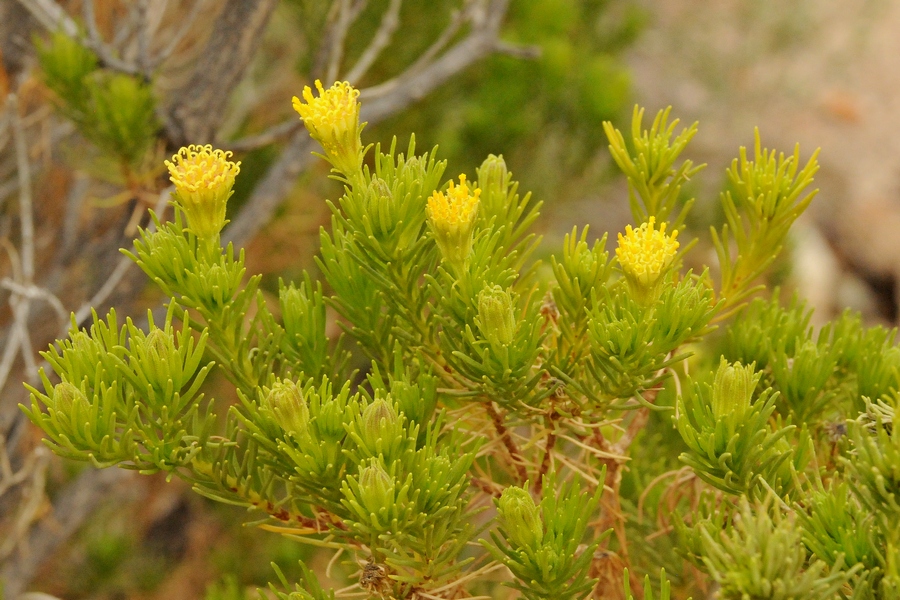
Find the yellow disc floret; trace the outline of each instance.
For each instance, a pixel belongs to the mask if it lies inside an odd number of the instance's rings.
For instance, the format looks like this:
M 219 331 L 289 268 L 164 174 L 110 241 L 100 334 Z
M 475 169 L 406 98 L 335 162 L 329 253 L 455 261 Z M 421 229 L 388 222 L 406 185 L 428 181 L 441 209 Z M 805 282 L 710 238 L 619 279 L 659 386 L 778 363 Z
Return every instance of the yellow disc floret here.
M 627 225 L 625 235 L 619 234 L 616 254 L 626 276 L 635 283 L 648 288 L 654 285 L 659 278 L 668 268 L 674 260 L 679 244 L 676 240 L 678 231 L 666 236 L 666 223 L 660 224 L 659 229 L 654 229 L 655 218 L 651 216 L 648 221 L 636 229 Z
M 481 189 L 472 190 L 468 187 L 465 174 L 459 176 L 460 183 L 457 187 L 451 180 L 447 192 L 435 191 L 427 201 L 426 213 L 430 227 L 445 260 L 462 267 L 471 250 Z
M 217 235 L 225 225 L 225 210 L 227 201 L 231 194 L 235 178 L 240 170 L 240 162 L 233 162 L 228 159 L 233 155 L 230 151 L 214 150 L 211 145 L 190 145 L 181 149 L 173 156 L 171 161 L 164 161 L 170 173 L 170 178 L 176 189 L 175 196 L 178 203 L 185 212 L 190 230 L 199 237 L 208 238 Z
M 292 101 L 293 107 L 300 115 L 311 136 L 322 145 L 328 159 L 336 169 L 348 176 L 355 174 L 361 166 L 362 154 L 359 117 L 360 105 L 358 101 L 359 91 L 346 82 L 336 82 L 328 90 L 324 89 L 320 81 L 314 82 L 320 96 L 314 97 L 312 88 L 305 86 L 302 94 L 303 100 L 295 96 Z

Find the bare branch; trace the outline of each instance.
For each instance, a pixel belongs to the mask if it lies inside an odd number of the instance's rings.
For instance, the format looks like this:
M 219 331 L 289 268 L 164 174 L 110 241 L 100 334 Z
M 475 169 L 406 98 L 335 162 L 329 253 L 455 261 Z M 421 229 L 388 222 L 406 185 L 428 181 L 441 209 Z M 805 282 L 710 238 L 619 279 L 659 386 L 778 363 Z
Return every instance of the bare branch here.
M 203 0 L 196 0 L 192 5 L 190 11 L 187 16 L 183 19 L 180 27 L 171 38 L 166 46 L 150 59 L 148 69 L 152 71 L 168 59 L 173 54 L 177 47 L 191 29 L 202 9 L 206 7 L 207 3 Z
M 390 4 L 383 15 L 378 29 L 367 47 L 345 78 L 348 81 L 355 84 L 362 78 L 380 54 L 389 44 L 400 22 L 399 15 L 403 0 L 390 0 Z
M 138 16 L 137 35 L 137 54 L 136 65 L 138 72 L 142 74 L 145 79 L 149 79 L 150 73 L 149 67 L 150 63 L 149 50 L 149 25 L 147 21 L 148 5 L 148 0 L 138 0 L 137 5 Z
M 469 13 L 465 10 L 457 10 L 452 13 L 450 22 L 438 37 L 419 57 L 415 62 L 406 69 L 405 73 L 411 74 L 415 74 L 428 64 L 439 54 L 444 50 L 453 38 L 458 33 L 462 26 L 469 18 Z
M 78 326 L 84 323 L 91 315 L 91 310 L 102 304 L 113 292 L 134 263 L 128 256 L 122 256 L 110 275 L 98 291 L 75 311 L 75 321 Z M 170 186 L 161 192 L 153 211 L 156 215 L 161 216 L 170 199 L 173 188 Z M 69 328 L 68 323 L 62 330 L 58 337 L 64 337 L 68 334 Z M 155 231 L 155 226 L 152 221 L 146 229 L 150 232 Z
M 246 244 L 270 219 L 293 185 L 298 175 L 312 164 L 314 159 L 312 153 L 316 145 L 304 129 L 295 133 L 282 153 L 253 191 L 250 198 L 224 232 L 223 243 L 234 242 L 238 247 Z
M 60 29 L 67 35 L 74 38 L 79 38 L 79 28 L 75 22 L 58 3 L 53 0 L 18 0 L 32 15 L 43 27 L 49 31 L 55 31 Z
M 230 142 L 223 142 L 221 145 L 234 152 L 244 152 L 251 151 L 287 138 L 291 134 L 302 128 L 302 122 L 297 118 L 290 118 L 267 129 L 257 134 L 249 136 Z
M 362 118 L 369 122 L 377 122 L 404 109 L 423 98 L 436 88 L 478 60 L 494 52 L 495 39 L 492 35 L 481 32 L 472 34 L 445 53 L 433 63 L 411 78 L 403 74 L 376 87 L 362 90 L 359 98 L 366 100 L 362 108 Z
M 122 24 L 117 29 L 113 38 L 111 45 L 116 48 L 121 48 L 132 34 L 134 33 L 139 23 L 138 7 L 133 6 Z
M 495 43 L 494 50 L 495 52 L 516 58 L 529 60 L 541 57 L 541 50 L 540 46 L 532 45 L 523 45 L 513 44 L 499 40 Z
M 332 44 L 331 40 L 334 36 L 338 25 L 339 17 L 344 0 L 332 0 L 332 2 L 325 20 L 324 32 L 312 63 L 311 74 L 313 78 L 324 76 L 323 73 L 327 70 L 327 66 L 330 60 Z
M 343 59 L 346 37 L 352 24 L 359 16 L 367 4 L 367 0 L 339 0 L 340 9 L 336 25 L 329 40 L 329 58 L 325 78 L 326 82 L 331 82 L 337 80 L 340 70 L 340 66 Z
M 63 322 L 68 321 L 68 314 L 60 300 L 53 294 L 47 290 L 34 285 L 26 286 L 19 284 L 8 278 L 0 279 L 0 286 L 28 299 L 38 299 L 46 301 L 54 310 Z
M 0 358 L 0 390 L 2 390 L 5 384 L 13 365 L 16 356 L 22 345 L 21 341 L 22 335 L 21 330 L 14 322 L 10 329 L 3 352 L 2 358 Z
M 202 52 L 192 75 L 185 85 L 171 94 L 166 117 L 166 129 L 170 143 L 176 147 L 192 143 L 205 143 L 213 141 L 232 89 L 240 82 L 262 38 L 262 33 L 278 0 L 226 0 L 214 24 L 212 33 Z
M 123 469 L 110 468 L 101 470 L 89 469 L 82 472 L 75 481 L 62 491 L 53 505 L 53 518 L 39 520 L 26 539 L 29 552 L 11 556 L 0 571 L 0 580 L 4 581 L 4 592 L 8 598 L 17 598 L 34 576 L 36 571 L 55 550 L 76 531 L 118 484 L 129 480 L 133 474 Z
M 83 5 L 83 16 L 88 32 L 87 44 L 97 55 L 103 65 L 111 69 L 125 73 L 134 75 L 140 72 L 137 65 L 131 64 L 118 58 L 113 54 L 113 50 L 102 38 L 97 26 L 94 10 L 94 5 L 93 0 L 84 0 Z M 71 37 L 78 37 L 76 34 Z
M 7 98 L 15 145 L 19 186 L 19 200 L 21 231 L 21 274 L 24 283 L 29 284 L 33 281 L 34 271 L 34 234 L 33 213 L 31 189 L 31 172 L 27 144 L 25 137 L 23 124 L 18 109 L 18 102 L 16 94 L 10 94 Z
M 7 98 L 7 104 L 10 115 L 16 155 L 19 189 L 19 216 L 21 236 L 21 253 L 12 249 L 11 255 L 14 272 L 18 283 L 27 288 L 32 286 L 34 274 L 34 237 L 33 208 L 31 190 L 31 170 L 23 123 L 19 112 L 17 96 L 11 93 Z M 28 330 L 28 318 L 30 310 L 30 296 L 12 292 L 9 302 L 13 317 L 13 322 L 8 340 L 0 364 L 0 390 L 4 386 L 12 366 L 16 353 L 21 352 L 29 379 L 33 380 L 38 375 Z

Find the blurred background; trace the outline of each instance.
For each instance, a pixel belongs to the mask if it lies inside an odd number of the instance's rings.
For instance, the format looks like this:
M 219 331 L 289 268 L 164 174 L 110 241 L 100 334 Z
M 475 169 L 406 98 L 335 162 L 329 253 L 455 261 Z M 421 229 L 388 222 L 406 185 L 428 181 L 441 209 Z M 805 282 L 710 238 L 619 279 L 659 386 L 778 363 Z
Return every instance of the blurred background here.
M 764 145 L 790 153 L 799 141 L 802 163 L 820 146 L 819 196 L 794 230 L 791 247 L 771 280 L 815 305 L 818 324 L 848 306 L 872 323 L 896 323 L 900 268 L 900 3 L 887 0 L 798 0 L 788 3 L 747 0 L 507 0 L 1 0 L 0 9 L 0 451 L 0 576 L 7 600 L 33 590 L 64 598 L 237 598 L 275 578 L 272 561 L 294 580 L 300 558 L 324 572 L 322 560 L 291 540 L 243 527 L 246 512 L 200 499 L 184 483 L 112 469 L 101 471 L 49 457 L 15 406 L 28 400 L 22 382 L 36 382 L 41 350 L 68 330 L 73 312 L 79 327 L 90 322 L 89 307 L 137 316 L 160 306 L 162 297 L 117 250 L 130 247 L 137 227 L 149 225 L 148 208 L 163 214 L 169 190 L 162 161 L 185 143 L 210 143 L 233 150 L 242 164 L 225 236 L 247 250 L 247 270 L 265 274 L 264 290 L 314 268 L 319 229 L 331 219 L 324 200 L 340 193 L 289 104 L 315 78 L 349 80 L 363 90 L 364 142 L 406 146 L 413 132 L 420 151 L 438 145 L 450 176 L 473 171 L 489 153 L 503 155 L 521 187 L 542 201 L 543 259 L 556 251 L 572 225 L 590 224 L 593 237 L 620 231 L 630 219 L 626 188 L 607 155 L 602 120 L 627 129 L 635 102 L 647 108 L 646 119 L 668 105 L 684 124 L 700 121 L 700 131 L 684 155 L 707 166 L 684 193 L 698 198 L 690 226 L 701 242 L 693 252 L 698 263 L 715 261 L 705 231 L 722 219 L 717 205 L 726 167 L 759 128 Z M 208 393 L 228 399 L 227 384 L 213 380 Z M 339 582 L 348 570 L 336 563 L 333 576 Z

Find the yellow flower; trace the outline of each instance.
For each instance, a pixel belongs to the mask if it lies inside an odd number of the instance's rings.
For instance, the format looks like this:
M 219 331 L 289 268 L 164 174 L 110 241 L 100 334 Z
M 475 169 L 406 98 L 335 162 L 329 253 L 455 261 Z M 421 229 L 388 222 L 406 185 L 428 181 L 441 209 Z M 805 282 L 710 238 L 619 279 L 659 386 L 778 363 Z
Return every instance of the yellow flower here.
M 440 191 L 435 191 L 427 201 L 426 213 L 430 227 L 445 260 L 459 267 L 463 268 L 471 250 L 481 189 L 476 188 L 471 192 L 466 182 L 466 175 L 460 174 L 458 187 L 451 180 L 446 195 Z
M 676 254 L 679 244 L 676 240 L 678 232 L 674 232 L 671 236 L 666 235 L 666 223 L 662 223 L 658 230 L 654 230 L 655 218 L 651 216 L 648 221 L 636 229 L 627 225 L 625 235 L 619 234 L 616 254 L 626 276 L 630 281 L 644 288 L 651 288 L 672 263 Z
M 305 85 L 302 96 L 305 103 L 295 96 L 292 101 L 293 107 L 300 115 L 311 136 L 322 145 L 327 158 L 336 169 L 349 177 L 360 169 L 362 157 L 362 148 L 360 138 L 361 127 L 359 121 L 360 105 L 358 101 L 359 91 L 346 82 L 337 82 L 325 91 L 320 81 L 316 79 L 315 84 L 319 94 L 319 98 L 313 97 L 313 90 Z
M 190 145 L 181 149 L 173 156 L 171 161 L 164 161 L 170 173 L 170 178 L 176 189 L 175 196 L 178 203 L 185 212 L 190 230 L 200 238 L 211 238 L 218 234 L 226 223 L 225 216 L 226 202 L 231 195 L 235 178 L 240 170 L 240 162 L 232 162 L 228 160 L 232 155 L 231 151 L 213 150 L 211 145 Z

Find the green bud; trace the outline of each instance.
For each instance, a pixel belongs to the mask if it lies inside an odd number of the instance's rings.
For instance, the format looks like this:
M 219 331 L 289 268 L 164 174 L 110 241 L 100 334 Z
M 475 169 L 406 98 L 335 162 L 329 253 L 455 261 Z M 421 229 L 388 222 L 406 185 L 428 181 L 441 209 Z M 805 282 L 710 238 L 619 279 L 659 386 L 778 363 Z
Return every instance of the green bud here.
M 383 399 L 378 399 L 365 408 L 362 414 L 362 419 L 361 436 L 366 445 L 371 449 L 375 449 L 376 445 L 378 439 L 382 438 L 384 432 L 393 430 L 393 426 L 397 424 L 398 420 L 398 416 L 392 405 Z
M 381 508 L 391 509 L 394 499 L 394 480 L 378 462 L 373 461 L 370 465 L 361 469 L 359 475 L 359 494 L 364 507 L 371 513 L 378 514 Z
M 498 502 L 498 513 L 502 521 L 503 526 L 509 540 L 520 548 L 539 548 L 543 535 L 543 526 L 539 509 L 535 504 L 531 496 L 525 489 L 517 487 L 508 487 L 503 492 Z
M 482 191 L 481 202 L 487 218 L 501 214 L 506 209 L 508 188 L 509 172 L 503 157 L 491 154 L 477 170 L 478 178 L 478 186 Z
M 514 340 L 517 329 L 517 325 L 513 303 L 510 293 L 497 284 L 483 289 L 480 293 L 478 299 L 478 317 L 477 324 L 483 336 L 494 346 L 507 346 Z
M 373 199 L 377 202 L 380 203 L 384 201 L 390 201 L 392 197 L 392 191 L 385 180 L 377 176 L 372 178 L 369 188 Z M 408 165 L 414 159 L 410 159 L 407 163 Z
M 86 411 L 89 407 L 89 403 L 83 392 L 77 387 L 71 383 L 67 382 L 63 382 L 55 386 L 53 393 L 53 408 L 57 411 L 68 416 L 71 416 L 78 412 Z
M 170 379 L 169 366 L 170 354 L 178 352 L 174 347 L 174 343 L 170 335 L 158 328 L 153 328 L 143 341 L 143 362 L 142 369 L 150 381 L 161 388 L 165 388 L 166 382 Z
M 712 407 L 714 418 L 719 419 L 732 415 L 739 421 L 749 408 L 752 395 L 756 387 L 759 377 L 755 372 L 755 364 L 744 366 L 737 362 L 731 365 L 723 357 L 716 374 L 712 392 Z
M 171 345 L 171 338 L 162 329 L 154 328 L 146 337 L 144 341 L 145 346 L 149 354 L 163 362 L 167 362 Z
M 295 382 L 288 380 L 277 381 L 268 394 L 265 400 L 267 406 L 274 415 L 276 423 L 286 432 L 299 435 L 307 433 L 309 420 L 309 410 L 303 396 L 302 392 Z
M 344 426 L 344 408 L 338 401 L 329 401 L 322 404 L 317 414 L 316 421 L 319 436 L 335 441 L 340 440 L 346 433 Z

